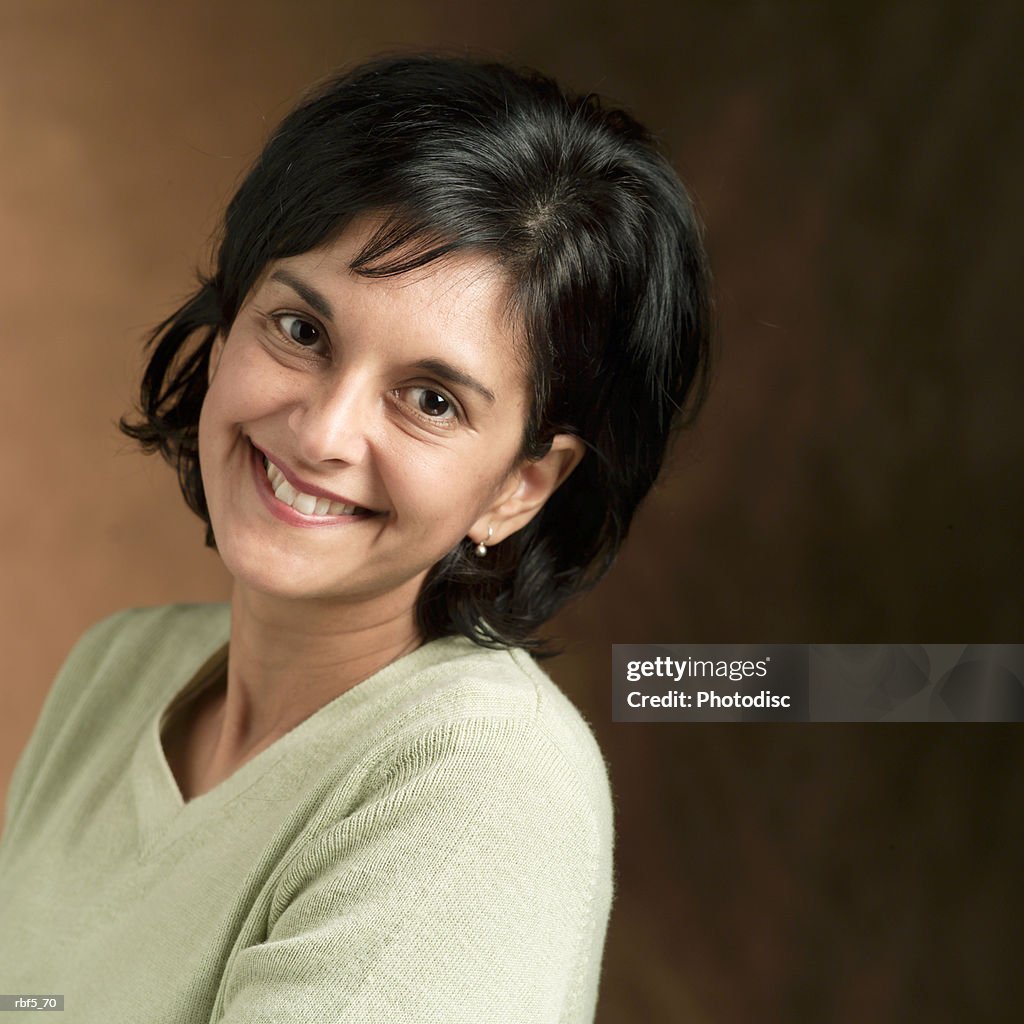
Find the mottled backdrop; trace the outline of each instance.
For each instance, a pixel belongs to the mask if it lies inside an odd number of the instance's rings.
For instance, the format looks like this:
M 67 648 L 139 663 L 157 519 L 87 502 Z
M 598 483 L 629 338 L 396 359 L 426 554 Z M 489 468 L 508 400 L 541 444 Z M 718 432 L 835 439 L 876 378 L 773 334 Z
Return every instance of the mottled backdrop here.
M 714 391 L 701 425 L 683 442 L 611 577 L 556 622 L 569 649 L 550 669 L 591 721 L 610 760 L 618 812 L 618 896 L 611 921 L 599 1022 L 968 1022 L 1018 1019 L 1024 752 L 1019 727 L 612 725 L 609 714 L 609 642 L 1021 642 L 1022 350 L 1017 311 L 1024 168 L 1018 62 L 1024 21 L 1019 4 L 690 4 L 520 0 L 497 11 L 467 0 L 157 2 L 7 0 L 0 9 L 0 436 L 4 462 L 0 793 L 64 654 L 85 626 L 121 606 L 226 598 L 227 580 L 164 467 L 135 453 L 113 426 L 131 400 L 140 365 L 138 339 L 187 293 L 222 206 L 270 128 L 310 82 L 337 66 L 395 46 L 463 46 L 545 67 L 576 87 L 609 94 L 656 127 L 702 207 L 716 271 L 721 344 Z

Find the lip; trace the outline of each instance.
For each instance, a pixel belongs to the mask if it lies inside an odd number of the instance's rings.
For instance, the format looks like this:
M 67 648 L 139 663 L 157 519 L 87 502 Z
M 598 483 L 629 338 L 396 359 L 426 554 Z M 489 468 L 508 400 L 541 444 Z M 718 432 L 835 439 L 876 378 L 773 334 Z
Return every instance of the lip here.
M 303 480 L 295 474 L 269 451 L 258 447 L 250 439 L 250 443 L 258 455 L 266 458 L 278 468 L 288 481 L 297 491 L 318 497 L 323 497 L 342 504 L 365 508 L 373 514 L 377 511 L 361 505 L 361 503 L 349 498 L 330 491 Z
M 308 528 L 314 528 L 356 523 L 375 519 L 378 514 L 347 514 L 315 516 L 302 513 L 277 499 L 272 489 L 263 464 L 264 453 L 253 444 L 251 460 L 256 488 L 264 504 L 272 515 L 279 520 L 290 525 Z M 349 505 L 357 504 L 346 499 L 333 496 L 330 492 L 313 489 L 304 492 L 339 501 Z M 268 453 L 266 457 L 273 463 L 273 459 Z M 287 477 L 291 483 L 293 478 Z

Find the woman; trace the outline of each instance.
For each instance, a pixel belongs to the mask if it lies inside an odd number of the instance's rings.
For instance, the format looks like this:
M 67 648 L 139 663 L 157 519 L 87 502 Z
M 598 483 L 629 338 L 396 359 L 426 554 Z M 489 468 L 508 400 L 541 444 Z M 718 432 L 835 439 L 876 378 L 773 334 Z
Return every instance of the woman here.
M 708 342 L 708 279 L 698 225 L 685 191 L 645 130 L 625 113 L 564 93 L 551 79 L 493 64 L 425 55 L 378 59 L 329 81 L 284 120 L 229 205 L 214 273 L 153 335 L 138 419 L 121 428 L 176 466 L 184 495 L 234 579 L 230 604 L 127 609 L 91 627 L 66 659 L 10 785 L 0 863 L 0 981 L 5 992 L 64 993 L 70 1021 L 447 1021 L 591 1021 L 612 894 L 612 805 L 605 763 L 586 722 L 528 653 L 546 654 L 535 633 L 555 611 L 607 571 L 661 465 L 670 433 L 703 398 Z

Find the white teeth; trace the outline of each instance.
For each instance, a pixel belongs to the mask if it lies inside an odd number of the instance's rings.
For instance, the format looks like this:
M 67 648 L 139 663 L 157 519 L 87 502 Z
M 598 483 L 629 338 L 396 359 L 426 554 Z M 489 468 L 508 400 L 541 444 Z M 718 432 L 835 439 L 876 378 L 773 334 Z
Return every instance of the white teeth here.
M 310 495 L 297 491 L 287 480 L 280 469 L 264 457 L 263 463 L 275 497 L 283 503 L 306 515 L 350 515 L 356 513 L 356 506 L 334 502 L 327 498 Z
M 306 515 L 310 515 L 314 513 L 317 503 L 317 497 L 303 493 L 299 493 L 292 502 L 292 507 Z
M 275 496 L 282 502 L 287 505 L 294 506 L 295 500 L 299 496 L 299 492 L 294 489 L 287 480 L 282 479 L 278 483 L 275 489 Z

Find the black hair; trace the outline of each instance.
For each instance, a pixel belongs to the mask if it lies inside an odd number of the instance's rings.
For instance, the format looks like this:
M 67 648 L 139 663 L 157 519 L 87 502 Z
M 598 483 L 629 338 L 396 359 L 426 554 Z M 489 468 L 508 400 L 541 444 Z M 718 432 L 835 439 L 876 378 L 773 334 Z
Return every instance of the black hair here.
M 651 134 L 627 112 L 607 106 L 596 95 L 572 95 L 544 74 L 489 61 L 436 54 L 382 56 L 338 75 L 317 88 L 280 124 L 228 205 L 214 269 L 185 304 L 151 333 L 141 389 L 140 420 L 119 425 L 148 452 L 159 451 L 175 467 L 186 502 L 207 524 L 206 544 L 215 547 L 199 466 L 198 425 L 213 340 L 230 327 L 254 284 L 271 261 L 310 251 L 333 240 L 358 214 L 379 214 L 380 225 L 351 264 L 355 272 L 370 276 L 398 275 L 463 250 L 495 259 L 511 281 L 510 310 L 522 330 L 532 398 L 519 456 L 539 459 L 559 432 L 579 436 L 587 449 L 582 461 L 528 524 L 477 559 L 462 542 L 430 571 L 417 601 L 417 621 L 425 640 L 460 633 L 485 646 L 518 645 L 549 654 L 534 634 L 570 597 L 590 587 L 607 572 L 626 536 L 635 511 L 659 474 L 672 434 L 692 421 L 707 392 L 711 329 L 710 277 L 699 220 L 687 192 Z

